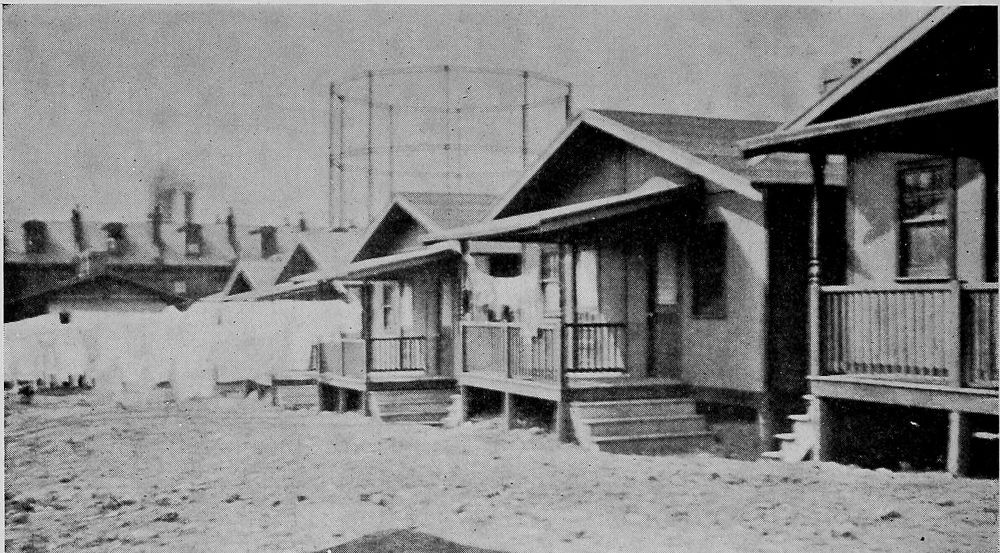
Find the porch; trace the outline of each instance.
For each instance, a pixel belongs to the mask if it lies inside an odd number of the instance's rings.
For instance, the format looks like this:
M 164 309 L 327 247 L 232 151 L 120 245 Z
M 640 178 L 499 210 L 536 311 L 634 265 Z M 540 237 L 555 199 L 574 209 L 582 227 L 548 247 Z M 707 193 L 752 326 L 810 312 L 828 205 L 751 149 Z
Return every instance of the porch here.
M 461 326 L 461 371 L 458 377 L 459 384 L 553 401 L 620 399 L 646 399 L 663 396 L 663 391 L 668 388 L 674 392 L 670 396 L 679 395 L 687 389 L 679 380 L 668 378 L 640 378 L 629 376 L 626 368 L 627 342 L 626 325 L 614 323 L 568 323 L 548 322 L 535 328 L 526 327 L 523 323 L 462 321 Z
M 438 354 L 437 346 L 442 337 L 402 334 L 398 336 L 373 336 L 369 338 L 345 338 L 339 341 L 322 343 L 314 346 L 314 355 L 318 361 L 318 373 L 317 380 L 320 384 L 357 392 L 405 390 L 416 389 L 448 389 L 454 385 L 454 378 L 437 374 L 429 368 L 436 365 L 431 358 Z
M 998 285 L 994 283 L 963 283 L 952 281 L 943 283 L 899 284 L 880 286 L 823 286 L 820 290 L 820 343 L 821 349 L 819 373 L 811 377 L 813 394 L 822 397 L 926 407 L 962 412 L 996 413 L 998 381 L 997 366 L 997 319 Z

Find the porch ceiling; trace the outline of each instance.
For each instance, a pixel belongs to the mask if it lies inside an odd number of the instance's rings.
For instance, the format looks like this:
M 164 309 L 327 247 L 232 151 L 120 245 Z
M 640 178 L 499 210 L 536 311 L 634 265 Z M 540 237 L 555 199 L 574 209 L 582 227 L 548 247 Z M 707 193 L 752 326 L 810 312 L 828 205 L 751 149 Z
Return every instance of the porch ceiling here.
M 982 155 L 997 150 L 996 124 L 998 119 L 997 87 L 921 103 L 869 113 L 860 116 L 807 126 L 801 129 L 779 132 L 746 140 L 741 143 L 745 156 L 752 157 L 779 151 L 834 154 L 847 154 L 866 151 L 889 151 L 913 153 Z
M 684 191 L 690 188 L 656 176 L 635 191 L 590 201 L 488 221 L 452 230 L 428 235 L 424 241 L 482 239 L 527 242 L 541 242 L 598 223 L 607 222 L 674 202 L 685 195 Z
M 349 265 L 343 278 L 360 280 L 378 277 L 388 277 L 394 273 L 403 271 L 451 257 L 461 255 L 460 245 L 453 240 L 449 240 L 407 252 L 356 262 Z

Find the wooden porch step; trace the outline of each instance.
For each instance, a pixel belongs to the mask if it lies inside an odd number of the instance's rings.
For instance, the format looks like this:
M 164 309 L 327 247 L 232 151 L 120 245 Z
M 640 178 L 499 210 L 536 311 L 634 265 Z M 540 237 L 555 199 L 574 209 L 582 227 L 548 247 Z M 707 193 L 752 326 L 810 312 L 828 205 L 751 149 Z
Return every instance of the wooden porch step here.
M 658 433 L 638 435 L 594 437 L 590 438 L 600 451 L 618 454 L 647 455 L 663 455 L 680 453 L 703 447 L 709 446 L 714 440 L 714 434 L 709 431 L 697 431 L 695 432 Z
M 436 426 L 440 426 L 443 420 L 448 416 L 452 401 L 452 393 L 447 390 L 399 390 L 386 392 L 370 392 L 369 397 L 372 415 L 381 421 L 389 423 L 398 422 L 418 423 Z
M 422 423 L 434 425 L 440 425 L 445 417 L 449 414 L 446 408 L 445 410 L 428 411 L 382 414 L 381 418 L 383 422 L 396 423 L 403 422 L 418 423 Z
M 573 432 L 580 444 L 593 450 L 622 454 L 645 455 L 662 455 L 682 452 L 710 445 L 714 438 L 703 416 L 696 414 L 694 400 L 686 397 L 663 397 L 654 399 L 627 399 L 607 401 L 571 401 L 569 408 Z
M 670 415 L 666 416 L 624 417 L 598 419 L 581 419 L 579 423 L 589 425 L 591 434 L 595 439 L 603 437 L 666 434 L 698 432 L 707 430 L 704 417 L 697 415 Z
M 695 402 L 688 398 L 664 398 L 660 399 L 649 399 L 606 401 L 586 401 L 574 402 L 570 403 L 570 409 L 574 416 L 583 420 L 592 419 L 668 416 L 675 415 L 693 415 L 695 411 Z
M 800 462 L 809 457 L 816 443 L 816 431 L 812 416 L 808 414 L 795 414 L 787 416 L 792 422 L 792 432 L 775 434 L 775 438 L 781 443 L 778 451 L 771 451 L 762 453 L 763 458 L 786 462 Z

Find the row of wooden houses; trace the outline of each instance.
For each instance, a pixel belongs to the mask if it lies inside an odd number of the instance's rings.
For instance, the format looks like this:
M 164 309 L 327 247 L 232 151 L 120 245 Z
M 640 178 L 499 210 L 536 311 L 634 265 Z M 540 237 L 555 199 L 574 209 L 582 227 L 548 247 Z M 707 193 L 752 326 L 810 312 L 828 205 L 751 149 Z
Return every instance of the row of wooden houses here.
M 995 471 L 998 403 L 997 348 L 997 11 L 988 7 L 937 7 L 883 49 L 829 87 L 815 104 L 788 123 L 604 110 L 582 110 L 508 190 L 497 194 L 398 192 L 367 229 L 351 232 L 297 231 L 280 245 L 274 227 L 252 229 L 260 244 L 178 251 L 179 267 L 219 250 L 226 262 L 203 301 L 332 300 L 361 303 L 361 333 L 317 346 L 311 375 L 292 383 L 316 386 L 323 407 L 360 410 L 382 420 L 437 423 L 457 407 L 463 418 L 484 411 L 500 412 L 508 423 L 524 412 L 546 419 L 559 437 L 598 450 L 630 453 L 660 453 L 687 449 L 713 440 L 703 413 L 718 406 L 754 414 L 763 442 L 781 444 L 772 458 L 833 460 L 894 468 L 905 465 L 967 473 Z M 235 233 L 231 224 L 220 229 L 204 228 L 195 236 L 225 245 Z M 8 252 L 8 226 L 5 220 L 5 264 L 40 252 Z M 160 268 L 173 263 L 162 246 L 158 258 Z M 25 297 L 49 298 L 45 290 Z
M 359 408 L 387 420 L 437 421 L 447 413 L 451 394 L 459 392 L 463 414 L 492 407 L 510 419 L 522 408 L 547 413 L 559 437 L 602 450 L 646 453 L 682 449 L 710 439 L 700 407 L 725 404 L 755 411 L 763 438 L 776 433 L 782 448 L 773 457 L 831 459 L 880 466 L 911 465 L 967 473 L 984 454 L 995 474 L 997 419 L 997 143 L 996 11 L 992 8 L 937 7 L 871 59 L 863 62 L 790 123 L 594 110 L 577 113 L 547 150 L 503 196 L 399 194 L 364 234 L 345 270 L 310 273 L 301 288 L 336 279 L 353 282 L 364 313 L 361 335 L 324 348 L 319 387 L 330 408 Z

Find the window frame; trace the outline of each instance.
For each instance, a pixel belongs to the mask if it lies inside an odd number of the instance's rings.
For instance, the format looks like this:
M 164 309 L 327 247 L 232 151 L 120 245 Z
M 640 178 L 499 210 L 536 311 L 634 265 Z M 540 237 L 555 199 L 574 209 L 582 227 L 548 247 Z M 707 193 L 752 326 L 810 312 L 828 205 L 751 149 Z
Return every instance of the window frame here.
M 690 303 L 690 311 L 692 319 L 717 320 L 725 320 L 728 315 L 728 283 L 729 265 L 728 261 L 729 245 L 729 228 L 725 221 L 710 221 L 701 225 L 696 233 L 692 235 L 692 242 L 687 250 L 692 262 L 688 264 L 689 270 L 691 294 Z M 707 259 L 721 260 L 721 267 L 718 272 L 720 291 L 716 294 L 717 298 L 714 303 L 706 306 L 703 299 L 704 287 L 702 276 L 703 272 L 707 270 L 702 262 Z M 706 242 L 711 239 L 720 239 L 719 244 L 721 251 L 713 251 L 706 255 L 704 251 Z
M 896 280 L 900 282 L 930 282 L 950 280 L 955 273 L 956 237 L 956 168 L 957 158 L 931 158 L 898 162 L 895 169 L 896 185 Z M 948 181 L 944 188 L 944 206 L 946 213 L 942 216 L 921 216 L 904 218 L 905 175 L 909 173 L 928 170 L 929 169 L 940 170 L 946 175 Z M 947 234 L 947 242 L 948 250 L 945 254 L 945 267 L 941 275 L 910 275 L 911 269 L 909 265 L 910 253 L 906 230 L 912 227 L 942 225 Z
M 539 284 L 544 316 L 557 317 L 561 315 L 560 308 L 560 296 L 562 289 L 559 277 L 559 265 L 562 261 L 558 247 L 547 247 L 543 245 L 540 249 L 539 268 Z M 555 305 L 550 309 L 548 302 L 549 289 L 555 289 Z M 551 267 L 545 264 L 551 259 Z

